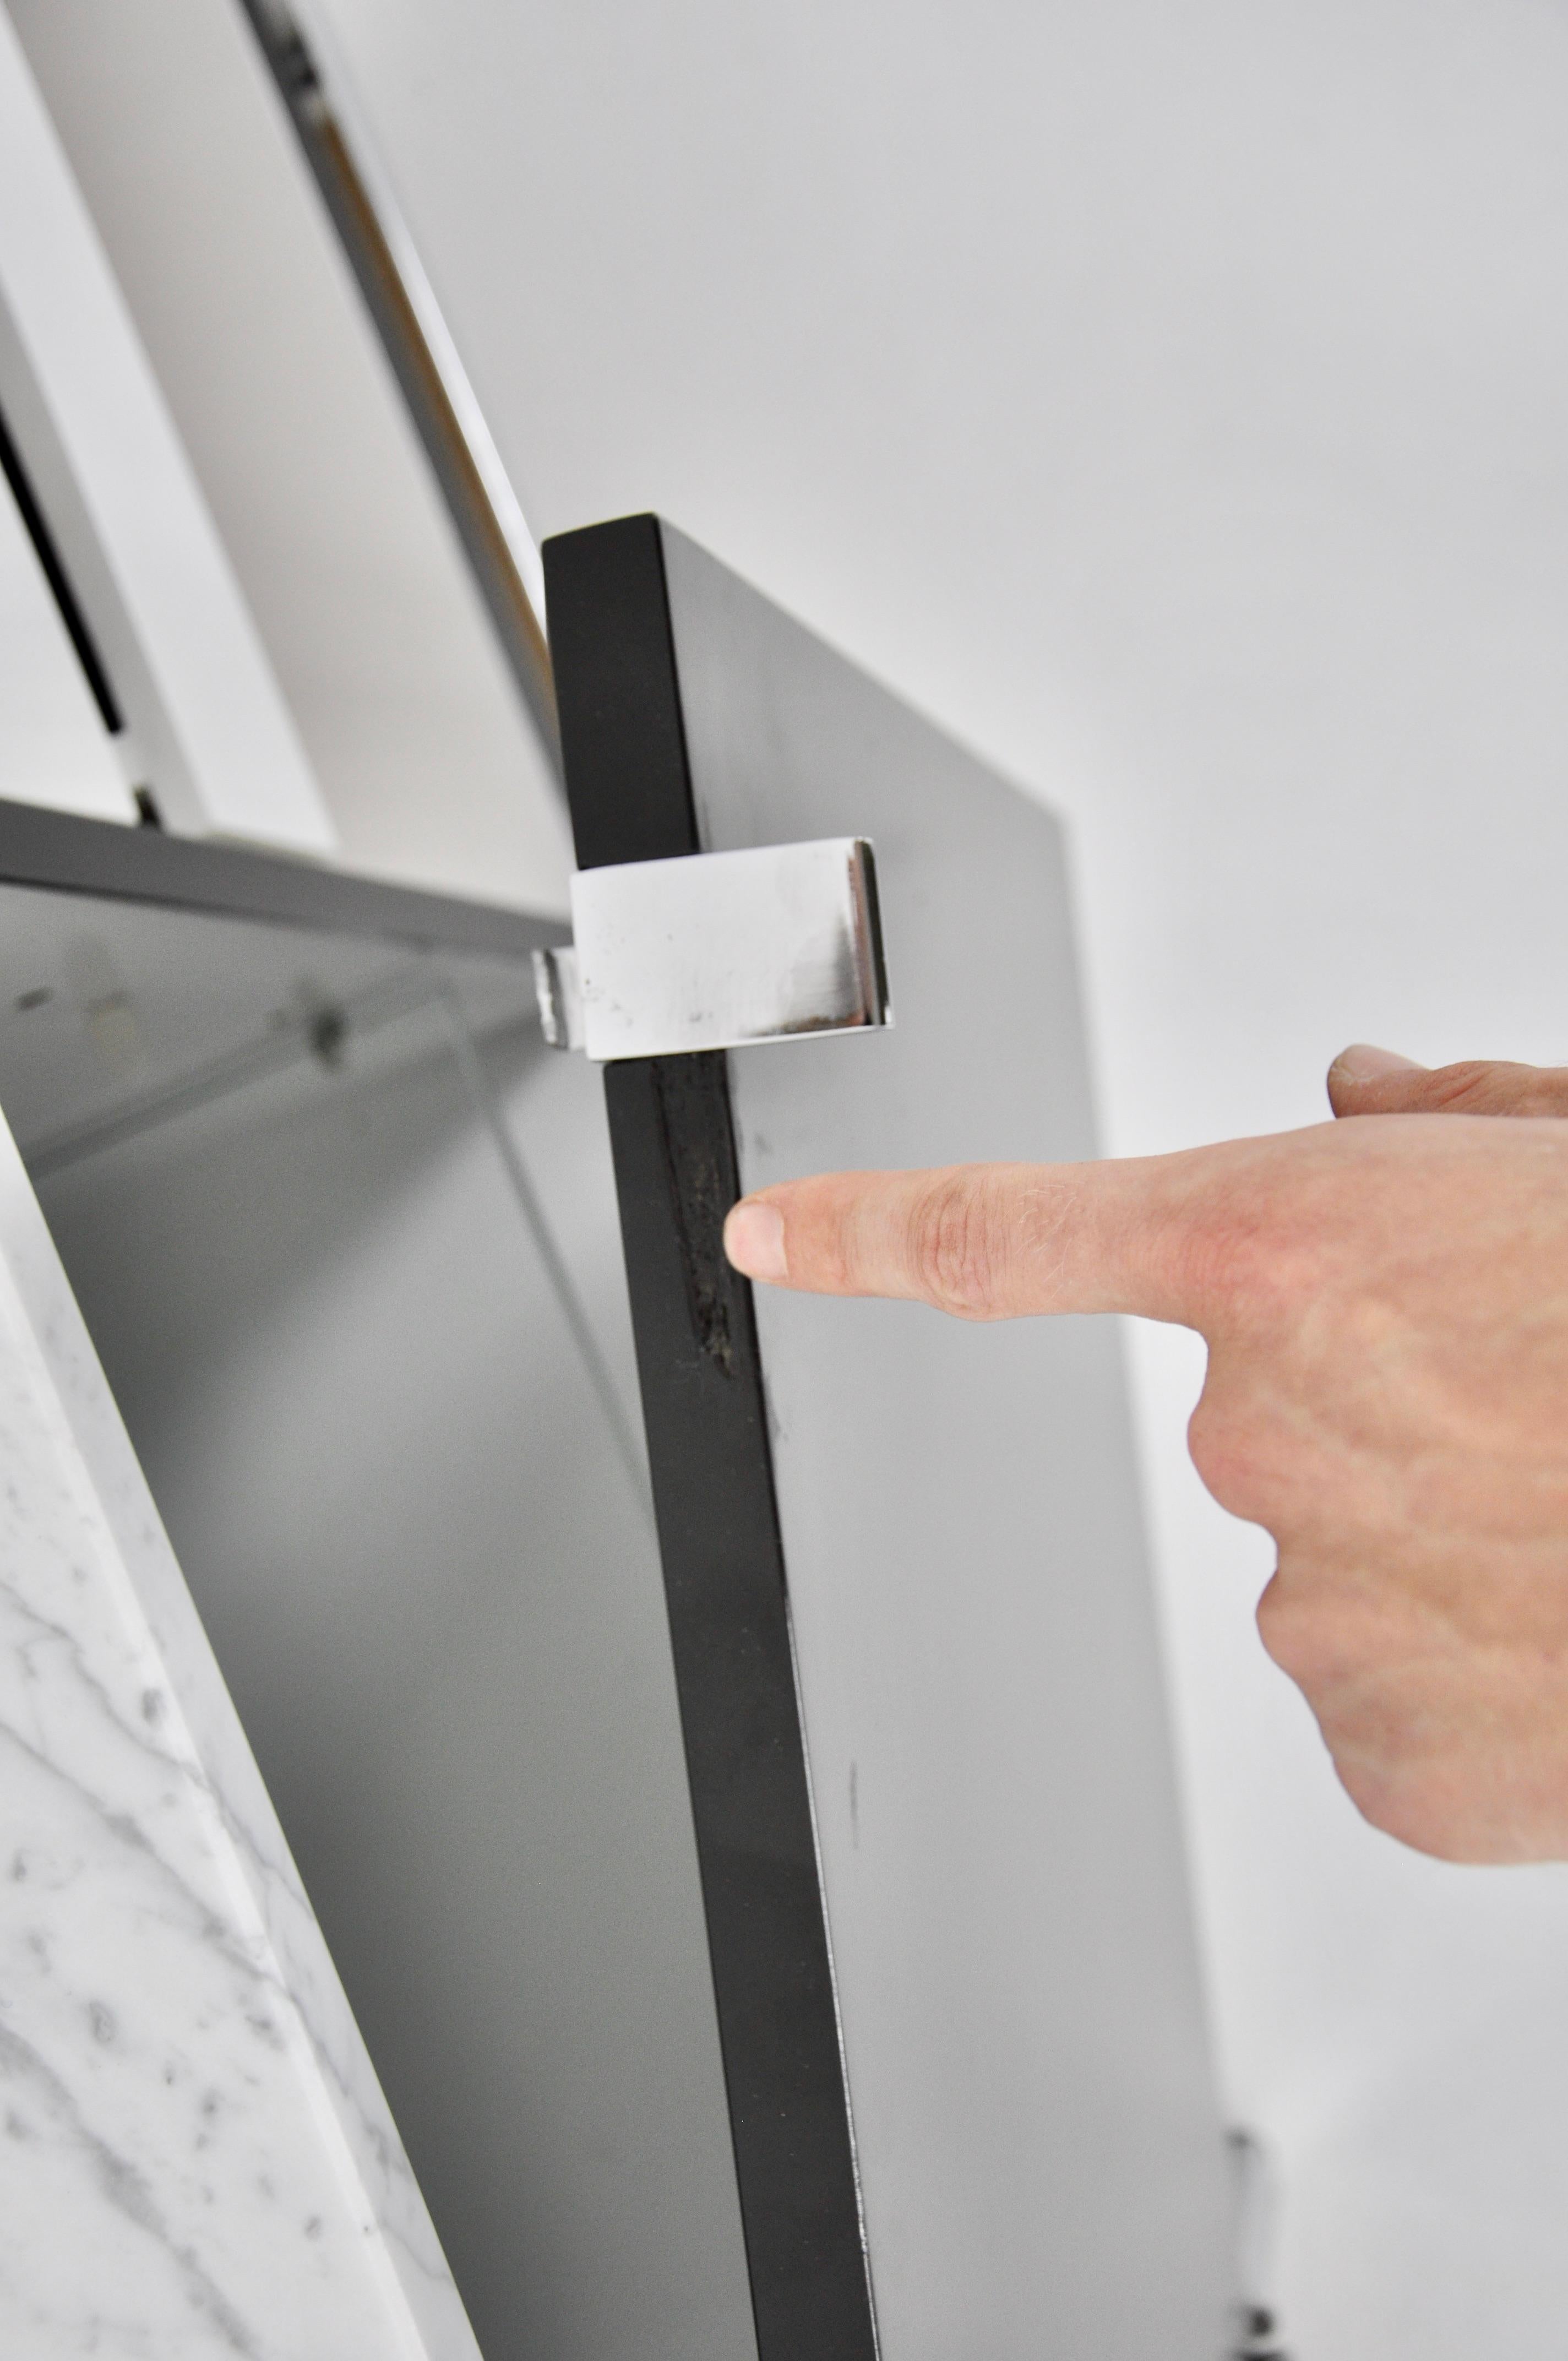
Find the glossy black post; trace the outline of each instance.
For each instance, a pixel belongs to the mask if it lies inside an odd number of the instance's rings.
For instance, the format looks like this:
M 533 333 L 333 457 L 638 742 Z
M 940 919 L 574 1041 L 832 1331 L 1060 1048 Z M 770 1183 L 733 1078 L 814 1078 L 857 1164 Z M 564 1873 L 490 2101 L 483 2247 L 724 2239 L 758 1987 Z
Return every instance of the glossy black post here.
M 721 1221 L 739 1191 L 726 1058 L 712 1054 L 607 1066 L 607 1102 L 760 2361 L 872 2361 L 876 2342 L 792 1650 L 763 1389 L 751 1290 L 722 1257 Z M 675 856 L 699 851 L 658 520 L 644 515 L 558 537 L 544 547 L 548 605 L 567 791 L 581 866 Z

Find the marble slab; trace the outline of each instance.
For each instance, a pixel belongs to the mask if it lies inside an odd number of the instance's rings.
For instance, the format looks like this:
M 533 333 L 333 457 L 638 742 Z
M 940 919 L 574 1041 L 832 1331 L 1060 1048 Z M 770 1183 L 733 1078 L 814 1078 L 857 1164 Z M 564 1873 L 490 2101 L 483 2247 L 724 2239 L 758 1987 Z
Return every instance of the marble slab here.
M 25 2361 L 87 2355 L 148 2361 L 477 2361 L 477 2348 L 358 2032 L 8 1131 L 0 1122 L 0 2353 Z

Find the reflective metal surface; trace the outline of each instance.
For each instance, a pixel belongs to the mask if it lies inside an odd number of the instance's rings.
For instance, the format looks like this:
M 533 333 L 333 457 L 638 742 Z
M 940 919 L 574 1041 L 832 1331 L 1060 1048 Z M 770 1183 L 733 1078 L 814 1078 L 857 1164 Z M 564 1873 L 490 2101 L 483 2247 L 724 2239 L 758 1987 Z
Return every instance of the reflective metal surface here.
M 891 1025 L 872 845 L 852 837 L 598 867 L 579 872 L 572 881 L 572 908 L 582 1045 L 598 1062 L 683 1054 Z M 553 972 L 541 979 L 541 1006 L 547 1037 L 572 1047 L 566 984 L 556 956 Z
M 581 995 L 576 950 L 570 946 L 559 946 L 532 952 L 532 964 L 541 1027 L 546 1043 L 552 1048 L 569 1050 L 584 1049 Z

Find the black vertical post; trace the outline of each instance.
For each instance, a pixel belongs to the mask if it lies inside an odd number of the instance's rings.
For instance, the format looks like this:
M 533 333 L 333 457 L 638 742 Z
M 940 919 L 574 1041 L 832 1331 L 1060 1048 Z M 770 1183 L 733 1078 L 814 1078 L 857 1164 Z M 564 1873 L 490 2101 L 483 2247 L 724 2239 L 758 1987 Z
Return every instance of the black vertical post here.
M 876 2341 L 792 1653 L 793 1649 L 751 1290 L 722 1257 L 721 1221 L 739 1191 L 726 1056 L 720 1053 L 609 1064 L 605 1071 L 609 1117 L 760 2361 L 873 2361 Z M 583 868 L 699 851 L 659 522 L 643 515 L 560 536 L 544 546 L 548 611 L 569 806 Z

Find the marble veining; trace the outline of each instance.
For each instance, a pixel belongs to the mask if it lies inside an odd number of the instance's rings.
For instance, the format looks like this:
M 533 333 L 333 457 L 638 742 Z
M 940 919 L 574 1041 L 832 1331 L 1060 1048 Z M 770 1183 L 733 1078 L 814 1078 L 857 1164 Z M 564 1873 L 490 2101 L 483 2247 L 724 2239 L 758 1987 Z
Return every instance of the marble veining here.
M 344 1994 L 8 1132 L 0 1124 L 0 2352 L 12 2361 L 83 2355 L 182 2361 L 238 2355 L 270 2361 L 474 2361 L 478 2351 Z

